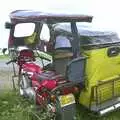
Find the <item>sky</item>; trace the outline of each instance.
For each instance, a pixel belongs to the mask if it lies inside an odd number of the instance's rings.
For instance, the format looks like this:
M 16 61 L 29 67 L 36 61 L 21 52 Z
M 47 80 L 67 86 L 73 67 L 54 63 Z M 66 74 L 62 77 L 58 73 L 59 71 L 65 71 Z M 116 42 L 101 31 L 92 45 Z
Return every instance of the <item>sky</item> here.
M 8 30 L 4 28 L 4 24 L 6 21 L 10 21 L 9 18 L 9 13 L 12 11 L 20 9 L 24 9 L 37 10 L 45 12 L 54 12 L 61 13 L 59 12 L 69 13 L 73 13 L 71 14 L 77 13 L 82 14 L 86 14 L 94 16 L 92 24 L 93 26 L 97 26 L 97 28 L 102 29 L 116 31 L 120 36 L 120 27 L 119 23 L 120 19 L 119 8 L 120 10 L 119 4 L 120 6 L 120 0 L 3 0 L 0 5 L 0 12 L 1 16 L 0 23 L 0 48 L 8 47 L 7 46 L 7 42 L 9 34 L 9 30 Z

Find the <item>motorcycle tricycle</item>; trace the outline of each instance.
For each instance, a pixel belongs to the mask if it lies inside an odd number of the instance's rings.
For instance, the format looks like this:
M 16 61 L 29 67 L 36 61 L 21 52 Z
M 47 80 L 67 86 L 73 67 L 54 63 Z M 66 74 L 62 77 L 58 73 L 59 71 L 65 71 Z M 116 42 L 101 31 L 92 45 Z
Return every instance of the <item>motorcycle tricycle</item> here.
M 84 15 L 72 14 L 42 13 L 37 11 L 17 10 L 10 14 L 11 23 L 6 23 L 6 28 L 10 28 L 10 34 L 8 44 L 10 56 L 14 57 L 17 50 L 17 62 L 19 69 L 19 86 L 21 95 L 28 96 L 34 100 L 39 106 L 45 105 L 46 107 L 51 106 L 51 110 L 56 111 L 57 119 L 64 120 L 66 119 L 73 120 L 76 112 L 75 102 L 79 102 L 83 106 L 94 113 L 98 113 L 98 115 L 102 115 L 120 108 L 120 43 L 120 39 L 115 32 L 92 29 L 91 25 L 79 24 L 82 22 L 92 22 L 92 16 Z M 35 64 L 34 62 L 37 54 L 41 60 L 42 66 Z M 52 62 L 48 63 L 48 56 L 44 53 L 46 53 L 52 56 Z M 22 50 L 18 50 L 19 46 L 25 46 L 30 49 Z M 42 50 L 43 54 L 40 53 Z
M 80 89 L 83 89 L 85 86 L 84 77 L 84 73 L 86 57 L 81 54 L 80 49 L 80 44 L 78 34 L 78 30 L 76 22 L 92 22 L 92 16 L 84 15 L 55 14 L 51 13 L 52 14 L 43 13 L 36 11 L 30 11 L 18 10 L 10 13 L 11 23 L 6 23 L 6 28 L 10 28 L 10 34 L 8 44 L 9 49 L 9 53 L 12 59 L 12 60 L 7 63 L 8 64 L 12 62 L 16 62 L 19 68 L 18 75 L 18 83 L 20 94 L 21 95 L 28 98 L 41 108 L 49 109 L 53 113 L 55 114 L 55 120 L 73 120 L 77 118 L 75 118 L 76 112 L 76 100 L 75 96 L 80 93 Z M 65 28 L 69 23 L 71 32 L 66 38 L 66 34 L 61 34 L 62 31 L 57 31 L 57 25 L 62 23 Z M 38 56 L 41 62 L 41 65 L 35 62 Z M 19 50 L 20 46 L 25 46 L 26 48 Z M 49 53 L 52 57 L 52 60 L 48 59 Z

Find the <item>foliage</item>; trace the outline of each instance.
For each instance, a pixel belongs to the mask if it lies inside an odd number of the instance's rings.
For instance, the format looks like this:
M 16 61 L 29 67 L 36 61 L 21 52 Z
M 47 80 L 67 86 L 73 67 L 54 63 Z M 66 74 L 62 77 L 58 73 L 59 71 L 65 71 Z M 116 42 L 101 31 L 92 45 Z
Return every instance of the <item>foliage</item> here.
M 50 115 L 49 113 L 45 111 L 40 111 L 39 109 L 39 112 L 37 111 L 36 106 L 29 101 L 28 101 L 25 99 L 19 96 L 18 93 L 12 92 L 4 92 L 6 93 L 1 93 L 0 96 L 0 120 L 48 120 L 48 119 L 50 120 Z
M 8 59 L 8 55 L 0 55 L 0 59 Z
M 7 92 L 3 92 L 3 94 L 1 91 L 0 96 L 0 120 L 53 120 L 50 117 L 51 114 L 47 111 L 39 111 L 38 113 L 38 111 L 34 104 L 32 104 L 29 100 L 29 102 L 25 99 L 19 96 L 18 93 L 11 91 Z M 77 105 L 77 120 L 119 120 L 120 116 L 119 111 L 114 112 L 106 115 L 106 116 L 101 117 L 95 116 L 96 115 L 92 113 L 87 110 L 81 106 L 79 105 Z
M 99 116 L 96 114 L 87 110 L 87 109 L 80 105 L 77 105 L 77 120 L 119 120 L 120 118 L 120 114 L 119 113 L 120 111 L 118 110 L 107 114 L 103 116 Z

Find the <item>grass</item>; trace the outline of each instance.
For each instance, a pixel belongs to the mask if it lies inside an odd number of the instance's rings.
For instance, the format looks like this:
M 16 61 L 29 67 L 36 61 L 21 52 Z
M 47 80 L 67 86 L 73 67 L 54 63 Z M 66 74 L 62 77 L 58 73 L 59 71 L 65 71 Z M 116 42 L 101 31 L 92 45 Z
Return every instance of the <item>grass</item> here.
M 16 93 L 11 92 L 7 92 L 5 93 L 3 95 L 3 92 L 0 96 L 0 117 L 1 115 L 0 120 L 31 120 L 29 119 L 28 119 L 28 115 L 27 115 L 28 113 L 24 111 L 26 111 L 28 106 L 31 106 L 29 105 L 22 99 L 17 96 Z
M 7 55 L 0 55 L 0 59 L 8 59 L 10 57 Z
M 77 108 L 78 112 L 77 110 L 77 120 L 120 120 L 120 111 L 118 110 L 105 115 L 101 117 L 96 115 L 82 107 L 83 106 L 78 105 Z
M 48 113 L 42 112 L 38 114 L 35 109 L 34 105 L 31 103 L 27 101 L 18 95 L 18 93 L 11 91 L 12 92 L 8 91 L 10 92 L 4 92 L 2 93 L 1 91 L 0 96 L 0 120 L 51 120 L 47 118 L 49 117 Z M 100 118 L 98 117 L 93 116 L 93 114 L 92 114 L 79 105 L 78 104 L 77 110 L 78 108 L 77 115 L 77 120 L 119 120 L 120 118 L 120 112 L 118 111 L 111 113 L 105 116 Z
M 49 113 L 44 112 L 42 111 L 38 113 L 35 108 L 33 104 L 27 101 L 25 101 L 27 100 L 23 98 L 18 95 L 18 93 L 14 92 L 3 92 L 5 93 L 0 93 L 0 120 L 50 120 L 48 119 L 49 117 Z

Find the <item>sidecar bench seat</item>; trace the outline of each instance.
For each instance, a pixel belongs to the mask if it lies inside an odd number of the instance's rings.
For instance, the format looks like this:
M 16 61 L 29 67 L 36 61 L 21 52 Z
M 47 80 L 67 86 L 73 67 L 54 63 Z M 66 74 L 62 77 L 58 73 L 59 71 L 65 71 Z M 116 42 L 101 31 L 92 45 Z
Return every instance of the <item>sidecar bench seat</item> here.
M 53 67 L 55 71 L 59 74 L 62 74 L 64 77 L 66 74 L 66 68 L 69 61 L 71 61 L 73 54 L 73 53 L 68 50 L 57 50 L 54 56 L 53 61 Z
M 72 47 L 70 41 L 68 37 L 64 35 L 57 35 L 55 39 L 54 49 L 53 62 L 53 67 L 57 74 L 62 74 L 64 77 L 66 74 L 66 67 L 68 63 L 72 58 L 73 54 L 72 51 Z

